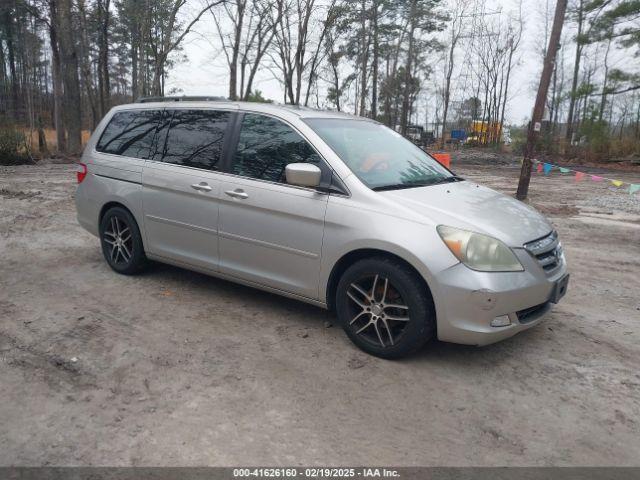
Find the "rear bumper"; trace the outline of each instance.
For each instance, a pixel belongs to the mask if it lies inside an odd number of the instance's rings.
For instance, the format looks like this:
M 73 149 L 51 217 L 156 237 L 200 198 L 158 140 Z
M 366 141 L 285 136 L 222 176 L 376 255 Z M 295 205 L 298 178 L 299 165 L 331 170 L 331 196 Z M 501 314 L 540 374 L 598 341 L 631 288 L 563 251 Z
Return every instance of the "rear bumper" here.
M 93 175 L 87 175 L 83 183 L 77 186 L 75 197 L 76 210 L 78 223 L 86 230 L 95 236 L 99 236 L 98 229 L 98 224 L 99 210 L 94 202 L 87 193 L 88 191 L 87 185 L 93 182 Z
M 482 346 L 500 341 L 539 324 L 552 307 L 551 302 L 556 282 L 566 274 L 566 262 L 563 257 L 558 268 L 549 277 L 525 249 L 516 249 L 515 253 L 525 268 L 524 272 L 476 272 L 461 264 L 455 265 L 436 276 L 438 283 L 437 294 L 434 298 L 438 318 L 437 323 L 439 340 L 448 342 Z M 504 320 L 505 315 L 510 320 L 510 325 L 497 327 L 491 325 L 492 320 L 500 317 Z

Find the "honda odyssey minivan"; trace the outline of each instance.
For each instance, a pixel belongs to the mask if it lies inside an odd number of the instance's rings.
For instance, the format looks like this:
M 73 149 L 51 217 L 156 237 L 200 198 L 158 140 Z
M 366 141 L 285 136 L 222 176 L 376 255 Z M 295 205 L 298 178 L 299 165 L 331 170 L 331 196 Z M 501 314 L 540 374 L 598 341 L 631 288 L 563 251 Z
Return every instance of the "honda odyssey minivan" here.
M 88 142 L 78 168 L 77 208 L 79 224 L 99 238 L 105 259 L 114 271 L 128 275 L 138 272 L 149 259 L 176 265 L 304 301 L 332 310 L 349 338 L 364 351 L 385 358 L 398 358 L 414 352 L 431 339 L 482 346 L 506 338 L 535 325 L 566 292 L 569 276 L 558 234 L 542 215 L 515 199 L 459 177 L 396 132 L 370 119 L 289 106 L 222 101 L 166 99 L 114 107 L 103 119 Z

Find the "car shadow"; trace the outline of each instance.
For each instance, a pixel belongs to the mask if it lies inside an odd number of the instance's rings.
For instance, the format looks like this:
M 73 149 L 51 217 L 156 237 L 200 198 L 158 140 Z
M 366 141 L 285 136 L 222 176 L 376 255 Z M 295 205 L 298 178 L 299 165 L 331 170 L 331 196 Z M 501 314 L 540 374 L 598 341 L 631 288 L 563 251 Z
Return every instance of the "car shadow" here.
M 276 314 L 278 310 L 288 314 L 295 312 L 307 317 L 316 317 L 322 320 L 327 320 L 327 314 L 333 319 L 333 315 L 320 307 L 287 297 L 213 276 L 174 266 L 157 262 L 150 262 L 150 265 L 140 274 L 147 277 L 161 279 L 165 281 L 174 281 L 195 291 L 204 290 L 224 296 L 229 300 L 238 301 L 240 307 L 249 299 L 256 303 L 256 307 L 270 307 Z
M 279 317 L 298 326 L 318 328 L 322 326 L 340 328 L 334 313 L 304 302 L 187 269 L 157 262 L 152 262 L 140 275 L 159 280 L 164 284 L 176 283 L 190 291 L 215 295 L 237 304 L 238 308 L 245 308 L 248 300 L 257 310 L 266 310 Z M 542 324 L 500 342 L 482 347 L 449 343 L 433 339 L 417 352 L 406 358 L 394 361 L 404 363 L 427 363 L 434 364 L 445 362 L 450 365 L 486 367 L 509 361 L 526 345 L 541 339 L 540 329 L 544 329 Z M 352 345 L 353 350 L 358 350 L 356 346 Z

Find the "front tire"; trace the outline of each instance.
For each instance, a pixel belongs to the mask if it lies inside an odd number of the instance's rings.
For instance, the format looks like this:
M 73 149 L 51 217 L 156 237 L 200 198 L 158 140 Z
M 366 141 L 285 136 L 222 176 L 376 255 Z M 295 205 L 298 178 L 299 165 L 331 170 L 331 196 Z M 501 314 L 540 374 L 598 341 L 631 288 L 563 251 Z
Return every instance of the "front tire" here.
M 105 213 L 101 221 L 99 230 L 102 249 L 104 257 L 111 268 L 118 273 L 126 275 L 132 275 L 139 272 L 147 262 L 139 229 L 135 220 L 129 211 L 121 207 L 112 207 Z
M 375 257 L 358 261 L 346 270 L 339 281 L 336 294 L 336 309 L 338 318 L 349 338 L 360 348 L 368 353 L 382 358 L 393 359 L 404 357 L 415 352 L 434 336 L 436 330 L 435 311 L 432 298 L 427 286 L 415 272 L 403 263 L 386 257 Z

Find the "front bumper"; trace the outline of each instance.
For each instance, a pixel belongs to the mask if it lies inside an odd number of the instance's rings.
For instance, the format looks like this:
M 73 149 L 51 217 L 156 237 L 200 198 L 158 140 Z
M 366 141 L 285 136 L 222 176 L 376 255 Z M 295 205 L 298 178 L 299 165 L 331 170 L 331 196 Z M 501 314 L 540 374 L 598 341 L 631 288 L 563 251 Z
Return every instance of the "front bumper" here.
M 437 283 L 436 293 L 434 300 L 436 305 L 438 337 L 442 341 L 480 346 L 490 344 L 510 337 L 539 323 L 552 306 L 551 302 L 556 282 L 566 274 L 567 269 L 566 262 L 563 255 L 557 269 L 549 276 L 525 249 L 514 249 L 525 270 L 521 272 L 476 272 L 462 264 L 458 264 L 436 275 Z M 509 316 L 510 325 L 499 327 L 491 326 L 492 319 Z

